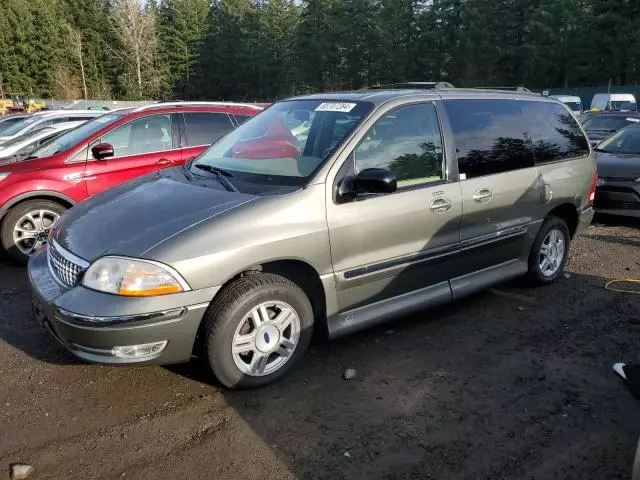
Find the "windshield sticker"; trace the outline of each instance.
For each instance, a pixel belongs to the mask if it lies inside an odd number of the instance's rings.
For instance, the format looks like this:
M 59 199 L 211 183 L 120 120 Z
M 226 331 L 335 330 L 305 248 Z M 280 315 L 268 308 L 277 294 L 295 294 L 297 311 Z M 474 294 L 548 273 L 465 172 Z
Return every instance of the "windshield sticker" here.
M 344 103 L 326 102 L 319 105 L 315 110 L 317 112 L 321 111 L 332 112 L 342 112 L 346 113 L 351 111 L 357 104 L 355 103 Z

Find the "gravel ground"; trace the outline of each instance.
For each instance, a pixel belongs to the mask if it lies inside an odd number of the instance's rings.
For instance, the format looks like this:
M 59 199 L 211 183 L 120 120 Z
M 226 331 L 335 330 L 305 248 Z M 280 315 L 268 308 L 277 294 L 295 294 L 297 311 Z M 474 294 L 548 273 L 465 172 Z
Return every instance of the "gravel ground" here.
M 114 368 L 83 364 L 68 354 L 29 318 L 29 294 L 24 270 L 0 261 L 0 471 L 7 471 L 12 462 L 27 462 L 36 468 L 30 479 L 103 478 L 111 479 L 204 478 L 247 479 L 581 479 L 627 479 L 640 429 L 640 406 L 610 369 L 615 361 L 640 361 L 637 344 L 640 332 L 640 296 L 605 291 L 607 278 L 640 278 L 640 223 L 617 226 L 598 223 L 573 243 L 568 272 L 555 286 L 531 290 L 517 282 L 502 285 L 448 307 L 429 311 L 330 344 L 315 344 L 305 361 L 280 383 L 257 391 L 229 392 L 218 387 L 193 365 L 171 367 Z M 355 368 L 358 376 L 346 382 L 341 375 L 346 368 Z

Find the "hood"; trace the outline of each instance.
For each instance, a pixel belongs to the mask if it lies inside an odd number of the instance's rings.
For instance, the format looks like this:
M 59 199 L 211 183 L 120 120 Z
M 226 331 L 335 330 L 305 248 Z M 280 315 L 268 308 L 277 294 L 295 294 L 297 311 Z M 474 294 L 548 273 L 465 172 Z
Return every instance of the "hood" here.
M 65 213 L 57 223 L 53 236 L 60 245 L 74 254 L 90 262 L 106 254 L 129 256 L 141 256 L 155 245 L 173 235 L 258 197 L 257 196 L 224 190 L 215 179 L 211 179 L 208 186 L 202 182 L 197 183 L 188 180 L 176 168 L 162 173 L 157 173 L 126 183 L 88 199 Z
M 640 178 L 640 154 L 622 154 L 597 152 L 596 160 L 598 173 L 599 177 L 605 178 L 634 179 Z

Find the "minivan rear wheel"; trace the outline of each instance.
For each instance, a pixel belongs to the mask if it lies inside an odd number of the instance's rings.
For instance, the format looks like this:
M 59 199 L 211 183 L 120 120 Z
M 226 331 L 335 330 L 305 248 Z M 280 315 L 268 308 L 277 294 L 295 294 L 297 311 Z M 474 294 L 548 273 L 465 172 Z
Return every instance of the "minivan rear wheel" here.
M 535 284 L 542 285 L 554 283 L 563 270 L 568 258 L 570 239 L 569 229 L 565 221 L 558 217 L 550 216 L 543 223 L 534 242 L 529 259 L 529 266 L 528 277 Z
M 31 200 L 19 204 L 10 210 L 3 220 L 0 232 L 0 237 L 3 247 L 13 259 L 20 263 L 26 264 L 30 255 L 46 242 L 51 228 L 58 219 L 65 211 L 65 207 L 55 202 L 47 200 Z
M 294 366 L 307 350 L 312 336 L 313 326 L 313 311 L 309 299 L 299 287 L 284 277 L 256 272 L 248 274 L 235 281 L 218 294 L 205 314 L 205 347 L 207 360 L 216 378 L 224 385 L 230 388 L 249 388 L 265 385 L 278 379 Z

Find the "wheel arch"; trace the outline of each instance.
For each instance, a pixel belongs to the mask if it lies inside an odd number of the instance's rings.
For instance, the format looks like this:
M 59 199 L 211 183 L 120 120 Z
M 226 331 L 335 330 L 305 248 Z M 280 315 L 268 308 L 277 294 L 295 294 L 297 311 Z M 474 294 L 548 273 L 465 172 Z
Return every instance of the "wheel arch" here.
M 319 272 L 311 265 L 303 260 L 295 259 L 278 259 L 250 266 L 232 276 L 223 283 L 217 295 L 228 286 L 243 276 L 262 273 L 269 273 L 282 276 L 300 287 L 310 300 L 314 314 L 314 335 L 319 335 L 323 338 L 328 337 L 326 317 L 326 295 Z M 203 328 L 204 322 L 201 323 L 193 348 L 194 355 L 199 356 L 203 345 Z
M 561 218 L 567 225 L 569 229 L 570 237 L 573 238 L 577 230 L 579 222 L 579 214 L 574 204 L 568 203 L 563 203 L 553 208 L 548 214 L 548 216 L 555 216 Z
M 62 205 L 66 208 L 72 208 L 76 203 L 72 198 L 58 192 L 43 190 L 38 191 L 28 192 L 14 197 L 6 203 L 0 208 L 0 223 L 9 211 L 16 206 L 27 201 L 38 200 L 47 200 L 56 202 Z

